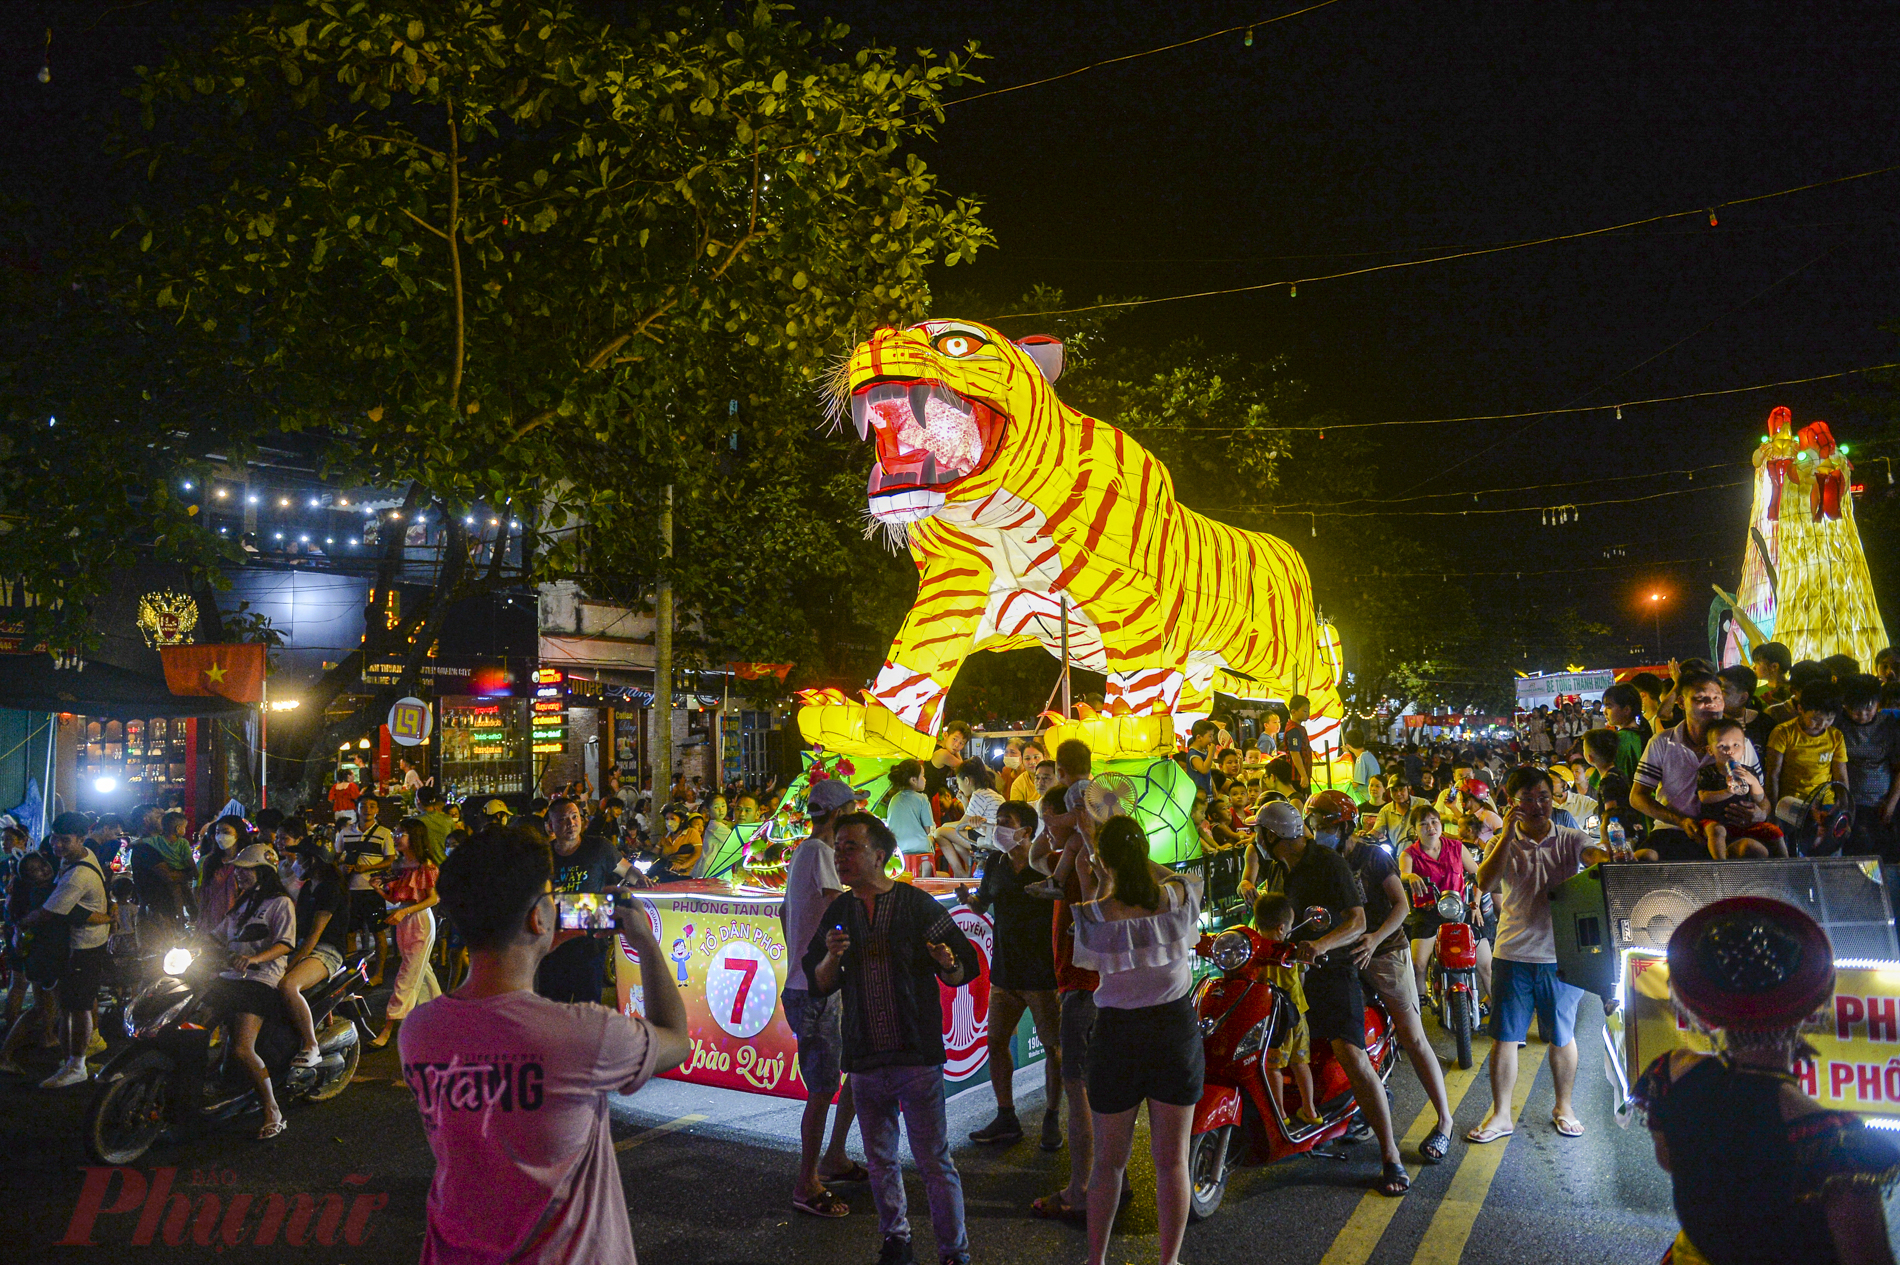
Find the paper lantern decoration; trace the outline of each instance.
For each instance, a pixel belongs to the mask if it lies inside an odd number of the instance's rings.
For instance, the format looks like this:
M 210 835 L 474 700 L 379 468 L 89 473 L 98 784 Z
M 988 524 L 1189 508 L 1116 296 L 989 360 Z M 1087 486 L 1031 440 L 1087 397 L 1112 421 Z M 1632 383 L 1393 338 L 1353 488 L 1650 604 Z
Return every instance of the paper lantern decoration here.
M 1742 578 L 1735 600 L 1741 611 L 1765 638 L 1786 644 L 1796 661 L 1846 653 L 1870 669 L 1876 653 L 1889 644 L 1873 592 L 1855 520 L 1851 486 L 1852 465 L 1824 422 L 1813 422 L 1796 433 L 1789 409 L 1779 406 L 1770 413 L 1767 431 L 1752 458 L 1755 469 L 1753 503 Z M 1721 651 L 1724 662 L 1745 661 L 1749 650 L 1733 638 Z
M 1286 542 L 1207 519 L 1178 503 L 1167 468 L 1122 431 L 1064 405 L 1052 389 L 1064 360 L 1061 342 L 1039 336 L 1012 342 L 989 326 L 933 319 L 905 329 L 882 329 L 853 351 L 835 405 L 878 450 L 868 487 L 870 522 L 895 545 L 907 545 L 919 571 L 918 596 L 865 700 L 813 699 L 800 716 L 801 733 L 831 750 L 922 758 L 930 753 L 946 693 L 971 652 L 1039 646 L 1060 655 L 1065 597 L 1070 661 L 1106 675 L 1110 715 L 1165 715 L 1177 735 L 1209 713 L 1216 686 L 1249 700 L 1307 694 L 1322 726 L 1340 717 L 1335 664 L 1325 661 L 1306 564 Z M 1119 727 L 1102 739 L 1118 752 L 1129 737 Z

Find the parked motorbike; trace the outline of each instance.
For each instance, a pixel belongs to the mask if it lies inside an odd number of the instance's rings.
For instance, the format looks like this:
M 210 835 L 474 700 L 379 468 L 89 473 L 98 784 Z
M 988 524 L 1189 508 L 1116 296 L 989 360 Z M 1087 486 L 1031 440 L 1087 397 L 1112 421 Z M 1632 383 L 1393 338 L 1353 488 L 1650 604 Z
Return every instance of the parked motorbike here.
M 142 989 L 123 1014 L 129 1041 L 97 1075 L 97 1087 L 84 1119 L 87 1148 L 97 1162 L 112 1165 L 132 1164 L 165 1134 L 181 1138 L 243 1115 L 259 1106 L 253 1081 L 234 1054 L 220 1019 L 205 1013 L 204 997 L 222 962 L 216 954 L 181 947 L 168 950 L 162 961 L 163 975 Z M 265 1018 L 254 1047 L 270 1071 L 277 1103 L 285 1109 L 298 1100 L 325 1101 L 340 1094 L 356 1073 L 364 1042 L 374 1036 L 370 1011 L 357 989 L 367 977 L 361 955 L 306 992 L 322 1056 L 315 1068 L 292 1067 L 300 1042 L 287 1013 Z
M 1196 1001 L 1205 1053 L 1205 1088 L 1194 1115 L 1189 1153 L 1191 1220 L 1205 1219 L 1219 1208 L 1229 1176 L 1245 1156 L 1250 1163 L 1268 1163 L 1306 1152 L 1343 1160 L 1344 1155 L 1314 1149 L 1348 1132 L 1358 1111 L 1346 1077 L 1326 1043 L 1313 1042 L 1310 1059 L 1319 1124 L 1309 1125 L 1290 1117 L 1274 1105 L 1265 1077 L 1267 1053 L 1284 1039 L 1299 1013 L 1287 991 L 1255 978 L 1255 968 L 1265 964 L 1287 964 L 1293 960 L 1294 942 L 1270 940 L 1249 927 L 1238 927 L 1201 940 L 1196 951 L 1223 973 L 1202 983 Z M 1377 998 L 1368 991 L 1365 1006 L 1366 1049 L 1373 1066 L 1383 1082 L 1397 1057 L 1389 1016 Z M 1313 906 L 1296 929 L 1329 921 L 1327 910 Z M 1245 1132 L 1245 1147 L 1235 1147 L 1235 1135 Z
M 1474 882 L 1468 878 L 1457 891 L 1440 892 L 1429 880 L 1419 877 L 1411 889 L 1414 909 L 1434 913 L 1439 922 L 1435 935 L 1435 953 L 1427 979 L 1426 1002 L 1436 1014 L 1443 1029 L 1453 1037 L 1460 1069 L 1469 1069 L 1473 1064 L 1472 1045 L 1478 1026 L 1481 994 L 1477 976 L 1479 928 L 1483 920 L 1483 902 Z

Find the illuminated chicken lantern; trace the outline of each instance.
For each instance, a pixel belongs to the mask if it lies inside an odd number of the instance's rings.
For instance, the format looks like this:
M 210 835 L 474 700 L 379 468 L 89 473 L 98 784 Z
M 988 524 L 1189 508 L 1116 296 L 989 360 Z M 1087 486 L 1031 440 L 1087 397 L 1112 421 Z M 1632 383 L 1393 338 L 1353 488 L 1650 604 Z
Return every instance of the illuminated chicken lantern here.
M 1826 423 L 1817 420 L 1795 433 L 1789 408 L 1776 407 L 1769 416 L 1767 432 L 1752 458 L 1755 469 L 1753 503 L 1741 584 L 1732 602 L 1718 589 L 1723 604 L 1743 616 L 1723 639 L 1719 654 L 1725 663 L 1746 661 L 1752 641 L 1771 640 L 1786 644 L 1796 661 L 1846 653 L 1870 669 L 1876 653 L 1890 644 L 1875 600 L 1854 516 L 1851 465 L 1845 448 L 1837 446 Z
M 837 407 L 878 452 L 868 485 L 870 521 L 894 546 L 907 545 L 919 571 L 918 597 L 863 702 L 828 697 L 800 710 L 800 728 L 807 738 L 860 756 L 925 756 L 931 751 L 948 689 L 971 652 L 1040 646 L 1070 662 L 1107 676 L 1105 717 L 1166 718 L 1129 748 L 1127 726 L 1081 726 L 1117 748 L 1097 751 L 1098 760 L 1154 756 L 1211 711 L 1214 690 L 1256 700 L 1306 694 L 1313 704 L 1313 731 L 1336 741 L 1340 715 L 1338 634 L 1318 621 L 1306 564 L 1285 541 L 1207 519 L 1178 503 L 1168 469 L 1124 432 L 1062 404 L 1052 389 L 1064 363 L 1062 343 L 1038 336 L 1013 342 L 991 328 L 963 321 L 929 320 L 905 329 L 884 329 L 857 347 L 839 384 Z

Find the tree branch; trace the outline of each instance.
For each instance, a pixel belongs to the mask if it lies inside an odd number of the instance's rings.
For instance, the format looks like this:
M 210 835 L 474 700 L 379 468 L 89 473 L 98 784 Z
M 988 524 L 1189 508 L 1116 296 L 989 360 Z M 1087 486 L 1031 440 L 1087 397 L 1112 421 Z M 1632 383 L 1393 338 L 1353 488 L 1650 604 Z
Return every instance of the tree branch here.
M 629 342 L 638 337 L 647 336 L 652 326 L 679 302 L 678 294 L 669 294 L 668 298 L 641 317 L 632 328 L 615 336 L 597 350 L 582 365 L 583 370 L 589 372 L 596 371 L 610 364 L 619 364 L 639 357 L 616 357 L 616 353 Z M 542 409 L 514 431 L 513 440 L 520 440 L 557 416 L 557 409 Z
M 450 387 L 450 414 L 460 418 L 460 392 L 463 378 L 465 357 L 465 308 L 462 271 L 459 253 L 459 128 L 456 121 L 454 99 L 450 97 L 447 103 L 450 148 L 449 175 L 448 239 L 451 261 L 455 310 L 454 365 Z
M 428 231 L 448 241 L 450 235 L 446 233 L 423 220 L 406 209 L 399 208 L 400 212 Z
M 447 159 L 447 155 L 409 139 L 369 134 L 355 134 L 351 139 L 380 142 L 396 145 L 406 146 L 434 157 Z

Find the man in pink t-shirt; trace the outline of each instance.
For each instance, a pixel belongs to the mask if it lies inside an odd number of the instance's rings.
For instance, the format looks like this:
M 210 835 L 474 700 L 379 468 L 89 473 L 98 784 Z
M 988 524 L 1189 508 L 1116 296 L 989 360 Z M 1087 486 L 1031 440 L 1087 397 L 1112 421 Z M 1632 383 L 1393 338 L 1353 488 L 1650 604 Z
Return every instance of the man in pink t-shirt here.
M 627 1207 L 609 1131 L 608 1094 L 635 1092 L 654 1075 L 679 1065 L 689 1051 L 686 1011 L 646 917 L 626 905 L 619 909 L 619 927 L 640 957 L 646 1018 L 624 1016 L 595 1003 L 559 1003 L 534 994 L 535 969 L 553 946 L 557 922 L 550 847 L 524 828 L 490 828 L 453 850 L 436 881 L 440 902 L 470 948 L 469 977 L 459 989 L 416 1008 L 398 1034 L 403 1074 L 413 1091 L 437 1165 L 428 1196 L 424 1265 L 636 1265 Z

